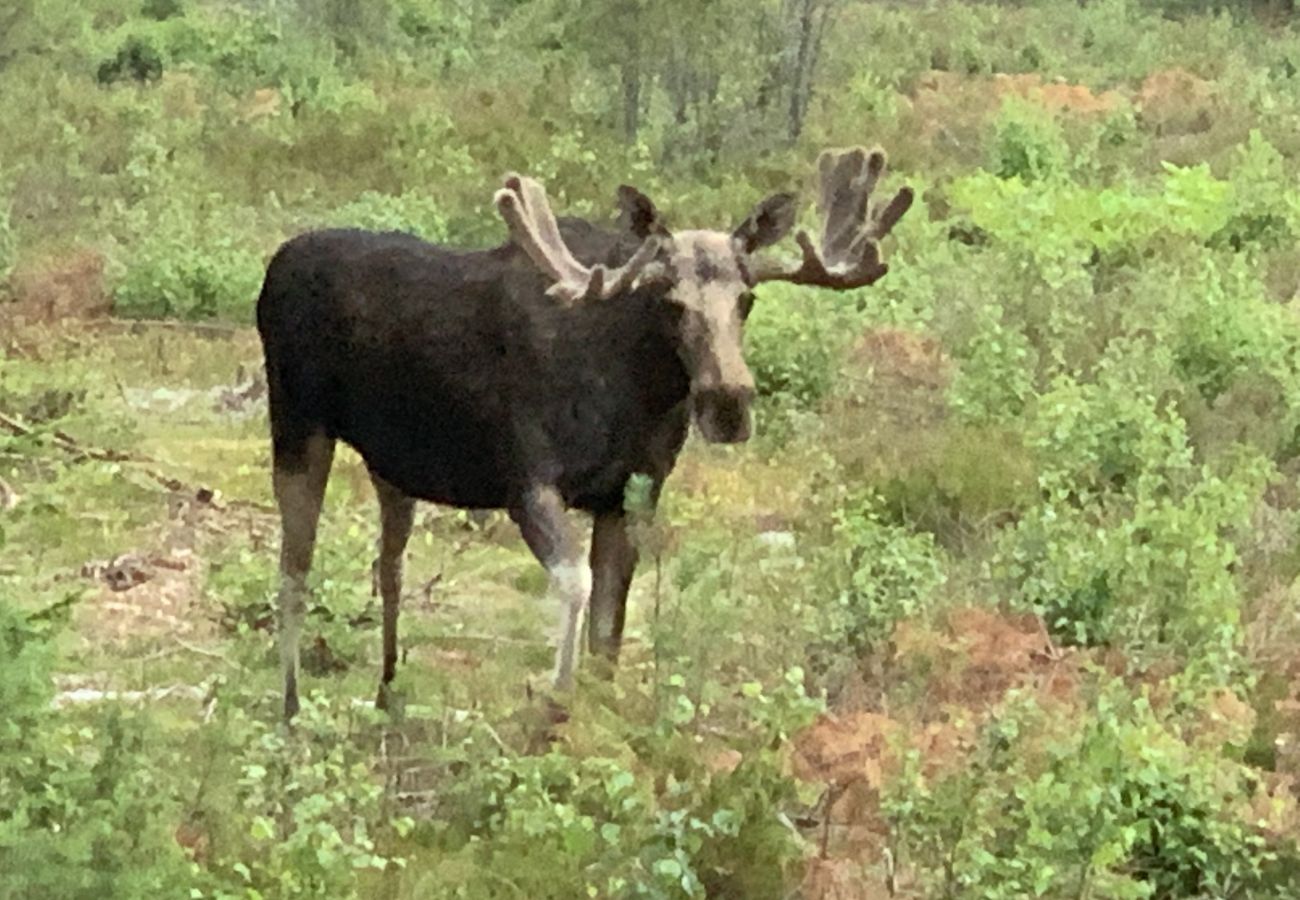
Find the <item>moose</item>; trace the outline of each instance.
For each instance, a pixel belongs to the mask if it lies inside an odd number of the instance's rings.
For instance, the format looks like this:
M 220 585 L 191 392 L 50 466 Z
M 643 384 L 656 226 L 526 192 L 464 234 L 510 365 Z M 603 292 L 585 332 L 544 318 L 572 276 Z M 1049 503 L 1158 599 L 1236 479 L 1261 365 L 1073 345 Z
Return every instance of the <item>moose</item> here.
M 800 261 L 787 263 L 759 255 L 793 229 L 797 211 L 794 194 L 780 192 L 762 201 L 733 231 L 669 230 L 650 198 L 626 184 L 618 189 L 619 220 L 612 229 L 574 218 L 556 219 L 541 184 L 511 173 L 494 199 L 511 240 L 490 250 L 460 251 L 437 246 L 407 234 L 341 229 L 312 231 L 288 240 L 274 253 L 256 306 L 267 376 L 274 491 L 282 521 L 277 625 L 286 719 L 298 712 L 298 646 L 309 596 L 306 584 L 336 442 L 344 441 L 361 455 L 377 494 L 381 524 L 375 572 L 382 603 L 382 672 L 377 705 L 387 709 L 396 668 L 403 559 L 417 499 L 467 509 L 505 509 L 549 577 L 564 609 L 553 678 L 557 691 L 572 688 L 582 618 L 589 606 L 588 649 L 617 662 L 637 553 L 627 529 L 623 495 L 632 475 L 648 476 L 653 504 L 683 445 L 692 419 L 706 442 L 747 441 L 755 384 L 743 358 L 742 331 L 758 286 L 773 280 L 843 291 L 873 284 L 887 273 L 878 244 L 909 208 L 914 194 L 905 186 L 883 205 L 871 201 L 886 164 L 882 150 L 824 151 L 818 161 L 820 239 L 799 230 Z M 594 522 L 588 561 L 565 513 L 569 508 L 591 514 Z

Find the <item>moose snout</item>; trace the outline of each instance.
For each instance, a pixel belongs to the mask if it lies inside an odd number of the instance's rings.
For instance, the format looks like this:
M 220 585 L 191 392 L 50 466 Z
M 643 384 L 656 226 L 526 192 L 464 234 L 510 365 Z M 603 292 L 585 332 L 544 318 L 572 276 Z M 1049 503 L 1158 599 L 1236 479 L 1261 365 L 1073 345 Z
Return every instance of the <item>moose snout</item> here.
M 746 383 L 715 386 L 695 391 L 695 417 L 703 437 L 711 443 L 738 443 L 746 441 L 750 436 L 750 410 L 755 394 L 753 386 Z

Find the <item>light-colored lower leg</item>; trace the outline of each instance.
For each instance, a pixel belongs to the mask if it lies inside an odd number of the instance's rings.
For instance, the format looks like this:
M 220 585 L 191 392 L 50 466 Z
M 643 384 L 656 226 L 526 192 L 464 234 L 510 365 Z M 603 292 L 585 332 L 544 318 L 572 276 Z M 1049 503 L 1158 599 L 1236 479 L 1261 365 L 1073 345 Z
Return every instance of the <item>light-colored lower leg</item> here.
M 580 559 L 557 564 L 551 571 L 553 588 L 562 601 L 563 623 L 556 655 L 554 685 L 558 690 L 569 690 L 572 686 L 577 661 L 582 621 L 591 591 L 591 571 Z
M 304 578 L 282 572 L 277 604 L 278 610 L 277 636 L 279 653 L 283 675 L 284 697 L 284 715 L 290 718 L 297 713 L 299 707 L 297 686 L 299 669 L 299 645 L 305 619 L 309 594 Z
M 405 548 L 413 528 L 415 502 L 376 476 L 372 476 L 380 504 L 381 518 L 381 533 L 375 571 L 383 606 L 382 632 L 383 636 L 382 674 L 377 703 L 380 708 L 387 708 L 387 687 L 394 679 L 398 653 L 398 623 Z
M 300 470 L 290 471 L 277 467 L 273 472 L 273 485 L 282 520 L 277 635 L 284 687 L 284 715 L 290 719 L 298 710 L 299 643 L 305 620 L 309 595 L 307 579 L 310 570 L 325 487 L 333 457 L 334 441 L 321 436 L 308 440 L 304 465 Z
M 549 571 L 552 591 L 560 597 L 563 613 L 563 623 L 558 644 L 553 683 L 558 689 L 567 690 L 572 684 L 576 664 L 581 623 L 591 589 L 591 573 L 582 558 L 581 546 L 565 518 L 565 505 L 558 489 L 550 485 L 538 484 L 524 494 L 519 505 L 511 509 L 510 514 L 519 525 L 522 536 L 534 555 Z

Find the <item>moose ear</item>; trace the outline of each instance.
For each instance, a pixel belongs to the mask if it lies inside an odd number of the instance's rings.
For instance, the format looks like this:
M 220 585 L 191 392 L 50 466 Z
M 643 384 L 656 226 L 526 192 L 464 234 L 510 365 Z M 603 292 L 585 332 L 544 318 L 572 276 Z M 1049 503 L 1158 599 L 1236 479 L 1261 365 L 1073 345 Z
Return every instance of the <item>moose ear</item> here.
M 618 189 L 618 204 L 620 212 L 619 222 L 636 237 L 644 238 L 653 234 L 666 235 L 667 230 L 658 211 L 651 200 L 636 188 L 628 185 L 621 185 Z
M 762 201 L 742 224 L 737 227 L 733 233 L 733 238 L 745 254 L 749 254 L 761 248 L 775 244 L 794 226 L 796 211 L 795 196 L 790 193 L 778 193 Z

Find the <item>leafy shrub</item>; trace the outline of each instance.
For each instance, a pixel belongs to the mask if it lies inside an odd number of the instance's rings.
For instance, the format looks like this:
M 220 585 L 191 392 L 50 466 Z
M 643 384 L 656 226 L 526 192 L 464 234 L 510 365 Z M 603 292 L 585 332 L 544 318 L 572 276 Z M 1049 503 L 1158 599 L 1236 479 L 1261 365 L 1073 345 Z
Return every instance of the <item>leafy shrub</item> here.
M 412 825 L 409 819 L 386 816 L 382 802 L 384 789 L 372 775 L 372 749 L 356 739 L 367 723 L 347 702 L 337 703 L 316 695 L 306 698 L 290 733 L 278 725 L 252 719 L 238 709 L 225 714 L 221 726 L 230 745 L 239 740 L 240 773 L 235 790 L 239 822 L 231 831 L 243 840 L 213 867 L 228 886 L 214 890 L 212 896 L 223 898 L 359 897 L 359 876 L 366 871 L 402 866 L 402 859 L 384 852 L 377 843 L 388 829 L 407 834 Z M 238 893 L 227 893 L 238 885 Z
M 1064 138 L 1060 127 L 1050 113 L 1041 106 L 1026 100 L 1009 97 L 1004 102 L 996 122 L 991 170 L 999 177 L 1004 179 L 1017 178 L 1027 184 L 1068 175 L 1070 160 L 1070 149 Z
M 52 710 L 50 616 L 25 616 L 7 602 L 0 601 L 0 699 L 5 709 L 5 721 L 0 727 L 0 873 L 4 895 L 37 898 L 85 898 L 123 895 L 160 898 L 174 895 L 175 886 L 188 880 L 188 864 L 173 838 L 167 821 L 175 816 L 153 757 L 157 737 L 142 717 L 111 708 L 80 719 Z
M 255 218 L 246 211 L 237 209 L 205 210 L 202 203 L 190 208 L 164 197 L 160 203 L 145 204 L 134 212 L 140 236 L 130 258 L 115 260 L 121 274 L 114 280 L 112 291 L 115 314 L 130 317 L 220 318 L 251 323 L 253 307 L 265 272 L 264 253 L 248 245 L 246 229 L 237 227 L 235 223 Z
M 991 304 L 979 310 L 974 334 L 968 340 L 948 394 L 953 410 L 966 421 L 975 423 L 1002 422 L 1019 418 L 1033 394 L 1036 352 L 1024 334 L 1003 322 L 1002 310 L 998 306 Z
M 842 349 L 844 336 L 837 326 L 835 311 L 811 292 L 794 288 L 766 286 L 746 325 L 746 360 L 754 376 L 759 395 L 764 397 L 785 396 L 799 408 L 810 409 L 827 393 L 834 379 L 838 350 Z
M 1213 744 L 1190 745 L 1157 716 L 1145 699 L 1130 696 L 1121 684 L 1103 685 L 1096 702 L 1084 710 L 1037 699 L 1029 692 L 1012 694 L 982 731 L 975 750 L 962 766 L 924 775 L 914 754 L 900 779 L 887 788 L 885 808 L 913 863 L 964 895 L 996 898 L 1091 895 L 1124 898 L 1218 896 L 1238 889 L 1248 896 L 1288 896 L 1285 867 L 1273 865 L 1282 855 L 1293 868 L 1297 852 L 1293 840 L 1271 844 L 1246 798 L 1252 790 L 1253 774 Z
M 1284 386 L 1283 415 L 1293 415 L 1291 408 L 1300 397 L 1300 372 L 1293 358 L 1300 331 L 1281 307 L 1269 301 L 1247 259 L 1231 259 L 1224 266 L 1212 258 L 1204 258 L 1187 280 L 1196 285 L 1194 296 L 1187 296 L 1171 315 L 1176 330 L 1173 350 L 1178 374 L 1211 402 L 1238 378 L 1252 374 L 1269 374 Z
M 342 227 L 352 227 L 383 231 L 397 231 L 409 233 L 433 242 L 445 242 L 449 236 L 447 219 L 436 201 L 423 192 L 412 190 L 397 196 L 366 191 L 355 200 L 329 214 L 328 223 Z
M 1252 130 L 1246 143 L 1238 149 L 1229 174 L 1229 180 L 1233 187 L 1233 214 L 1224 227 L 1211 238 L 1211 245 L 1226 247 L 1238 252 L 1248 249 L 1273 249 L 1290 246 L 1294 241 L 1297 214 L 1300 210 L 1300 199 L 1286 175 L 1286 163 L 1280 152 L 1256 130 Z
M 827 551 L 830 562 L 847 581 L 832 602 L 824 635 L 832 642 L 861 653 L 890 634 L 895 624 L 903 619 L 921 616 L 926 612 L 946 579 L 943 559 L 930 534 L 917 534 L 883 521 L 877 497 L 852 497 L 835 513 L 833 541 Z
M 458 808 L 457 820 L 474 823 L 472 832 L 452 851 L 489 877 L 464 885 L 459 897 L 498 897 L 503 888 L 537 899 L 588 896 L 671 898 L 716 896 L 785 897 L 789 867 L 802 856 L 801 842 L 780 820 L 783 808 L 796 800 L 796 784 L 785 774 L 783 753 L 776 748 L 784 737 L 808 724 L 817 706 L 803 695 L 803 672 L 794 669 L 769 688 L 756 681 L 740 686 L 742 725 L 728 728 L 728 744 L 705 746 L 691 735 L 707 715 L 681 691 L 681 682 L 670 679 L 661 687 L 668 692 L 667 714 L 644 724 L 621 723 L 596 710 L 576 740 L 599 755 L 553 752 L 540 756 L 500 756 L 461 775 L 448 788 L 447 801 Z M 626 710 L 642 709 L 648 697 L 638 689 L 623 705 Z
M 1031 439 L 1041 464 L 1039 483 L 1043 498 L 1003 539 L 997 566 L 1016 588 L 1019 601 L 1037 611 L 1060 638 L 1083 644 L 1118 640 L 1133 648 L 1177 647 L 1219 665 L 1231 662 L 1241 599 L 1230 568 L 1236 557 L 1231 531 L 1245 526 L 1270 469 L 1258 456 L 1240 455 L 1223 473 L 1195 467 L 1182 420 L 1111 369 L 1098 384 L 1084 385 L 1064 380 L 1041 399 Z
M 378 622 L 377 600 L 371 595 L 370 566 L 374 555 L 373 534 L 354 523 L 340 529 L 323 525 L 309 583 L 311 594 L 301 644 L 301 663 L 309 673 L 317 675 L 344 671 L 364 657 L 375 637 L 373 628 Z M 273 556 L 244 546 L 236 546 L 215 558 L 209 570 L 207 588 L 224 608 L 224 624 L 233 631 L 258 630 L 273 631 L 278 577 Z
M 131 80 L 138 82 L 158 81 L 162 76 L 164 67 L 163 55 L 154 40 L 144 34 L 130 34 L 123 42 L 112 58 L 104 60 L 98 67 L 96 77 L 100 85 L 108 85 L 118 81 Z

